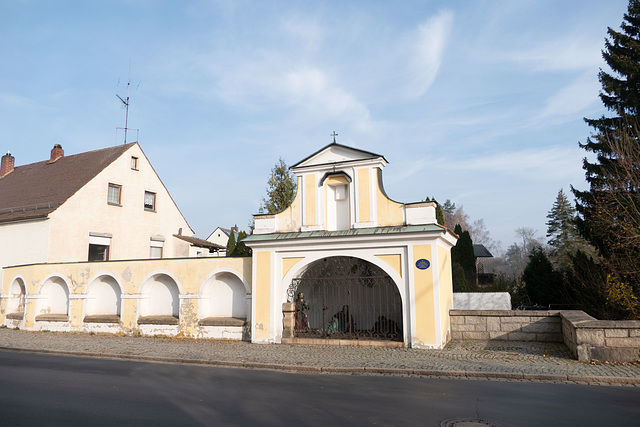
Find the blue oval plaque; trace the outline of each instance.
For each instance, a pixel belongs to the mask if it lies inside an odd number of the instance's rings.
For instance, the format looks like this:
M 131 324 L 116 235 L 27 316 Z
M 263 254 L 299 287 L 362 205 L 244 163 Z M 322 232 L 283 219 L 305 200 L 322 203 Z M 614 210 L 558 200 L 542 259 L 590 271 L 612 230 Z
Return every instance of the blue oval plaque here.
M 416 261 L 416 264 L 415 264 L 418 269 L 425 270 L 429 268 L 430 266 L 430 262 L 426 259 L 420 259 Z

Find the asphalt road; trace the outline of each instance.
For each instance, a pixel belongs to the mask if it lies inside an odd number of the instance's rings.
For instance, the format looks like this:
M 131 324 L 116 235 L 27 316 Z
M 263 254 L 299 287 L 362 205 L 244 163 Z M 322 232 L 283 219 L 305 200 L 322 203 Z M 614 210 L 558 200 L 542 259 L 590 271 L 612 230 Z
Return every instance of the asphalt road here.
M 405 425 L 438 426 L 444 419 L 467 418 L 489 420 L 503 426 L 569 426 L 640 425 L 640 388 L 590 385 L 381 376 L 291 374 L 282 372 L 112 360 L 0 351 L 0 426 L 23 425 L 271 425 L 322 426 L 343 425 Z

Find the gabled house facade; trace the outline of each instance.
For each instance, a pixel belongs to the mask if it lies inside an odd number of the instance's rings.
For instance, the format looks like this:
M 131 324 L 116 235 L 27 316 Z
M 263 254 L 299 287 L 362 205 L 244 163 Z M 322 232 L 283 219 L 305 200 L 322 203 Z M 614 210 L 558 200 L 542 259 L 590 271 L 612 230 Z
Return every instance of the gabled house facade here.
M 252 342 L 295 342 L 308 339 L 379 341 L 394 341 L 401 345 L 413 347 L 442 348 L 450 338 L 449 310 L 453 303 L 450 249 L 458 239 L 451 231 L 437 224 L 434 202 L 400 203 L 387 197 L 382 184 L 382 169 L 388 164 L 384 156 L 335 143 L 328 145 L 291 167 L 297 178 L 297 193 L 291 205 L 281 213 L 255 215 L 255 233 L 244 240 L 253 251 L 252 296 Z
M 189 243 L 174 237 L 174 234 L 191 236 L 193 232 L 137 142 L 113 147 L 67 156 L 60 145 L 53 146 L 49 160 L 16 167 L 14 158 L 9 154 L 3 156 L 0 177 L 0 267 L 20 264 L 181 257 L 189 256 Z

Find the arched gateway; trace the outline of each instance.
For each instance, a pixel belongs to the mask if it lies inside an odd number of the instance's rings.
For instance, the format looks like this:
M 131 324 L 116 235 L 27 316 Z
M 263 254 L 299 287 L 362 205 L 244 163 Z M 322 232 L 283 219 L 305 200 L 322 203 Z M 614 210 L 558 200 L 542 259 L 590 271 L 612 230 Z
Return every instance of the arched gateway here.
M 320 259 L 312 263 L 297 277 L 292 280 L 287 292 L 289 301 L 296 303 L 294 335 L 300 338 L 358 339 L 376 339 L 402 341 L 402 302 L 400 292 L 390 276 L 379 267 L 367 261 L 358 258 L 342 256 L 335 256 Z
M 255 232 L 243 241 L 253 249 L 252 272 L 252 343 L 292 342 L 309 343 L 306 338 L 331 338 L 328 343 L 369 345 L 366 341 L 393 340 L 409 347 L 442 348 L 450 338 L 449 312 L 453 304 L 450 250 L 456 241 L 456 236 L 436 221 L 436 202 L 398 203 L 387 197 L 382 184 L 382 170 L 388 163 L 383 156 L 335 143 L 331 143 L 290 168 L 297 177 L 297 193 L 291 205 L 281 213 L 255 215 Z M 302 292 L 304 301 L 298 300 Z

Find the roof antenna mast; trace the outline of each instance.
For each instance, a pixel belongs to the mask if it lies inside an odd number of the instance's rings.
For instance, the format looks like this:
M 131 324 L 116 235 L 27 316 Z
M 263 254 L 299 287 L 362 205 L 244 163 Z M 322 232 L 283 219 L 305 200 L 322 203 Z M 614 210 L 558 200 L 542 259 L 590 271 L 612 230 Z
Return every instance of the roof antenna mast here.
M 118 81 L 118 84 L 126 84 L 126 99 L 117 94 L 116 95 L 121 102 L 122 102 L 125 107 L 126 112 L 125 119 L 125 124 L 124 128 L 120 127 L 116 127 L 116 129 L 124 129 L 124 143 L 126 146 L 127 140 L 127 131 L 129 130 L 128 125 L 128 114 L 130 102 L 129 92 L 131 84 L 131 78 L 126 82 Z M 139 129 L 129 129 L 132 130 L 139 131 Z M 136 86 L 136 89 L 139 85 L 139 82 Z M 129 66 L 129 75 L 130 73 L 130 65 Z

